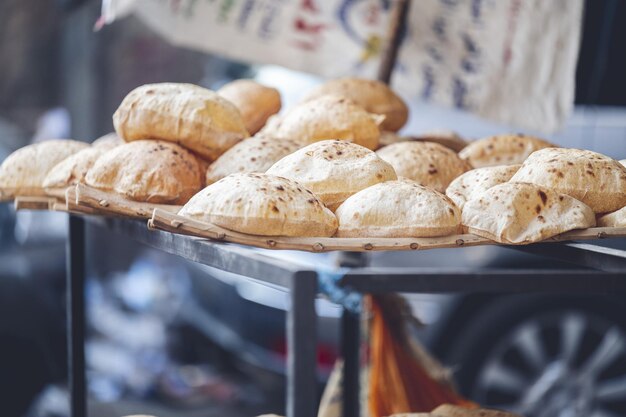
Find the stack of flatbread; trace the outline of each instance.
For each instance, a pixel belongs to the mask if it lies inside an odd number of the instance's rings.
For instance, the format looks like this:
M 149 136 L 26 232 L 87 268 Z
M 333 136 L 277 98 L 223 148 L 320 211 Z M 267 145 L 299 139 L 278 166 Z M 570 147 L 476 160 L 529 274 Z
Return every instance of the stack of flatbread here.
M 409 237 L 436 237 L 468 232 L 507 244 L 526 244 L 542 240 L 567 231 L 595 226 L 626 227 L 626 168 L 615 160 L 593 152 L 560 148 L 542 139 L 524 135 L 502 134 L 467 143 L 454 132 L 443 131 L 408 137 L 398 133 L 408 119 L 408 108 L 401 98 L 381 82 L 354 78 L 332 80 L 310 91 L 300 103 L 280 114 L 282 100 L 277 90 L 249 80 L 236 80 L 215 92 L 195 85 L 170 83 L 144 85 L 128 93 L 113 116 L 116 133 L 96 140 L 91 146 L 70 139 L 33 144 L 12 154 L 0 166 L 0 199 L 10 199 L 18 195 L 51 195 L 61 197 L 66 188 L 79 183 L 135 201 L 159 204 L 183 205 L 179 215 L 241 233 L 266 236 Z

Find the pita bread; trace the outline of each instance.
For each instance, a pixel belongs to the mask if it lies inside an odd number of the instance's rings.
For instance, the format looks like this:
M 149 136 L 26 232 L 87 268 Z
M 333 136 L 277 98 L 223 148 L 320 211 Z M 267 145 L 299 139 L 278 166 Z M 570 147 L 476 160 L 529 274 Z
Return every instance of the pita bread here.
M 518 415 L 504 411 L 499 410 L 481 409 L 470 409 L 448 404 L 445 404 L 438 407 L 430 413 L 435 417 L 520 417 Z
M 393 166 L 398 176 L 405 177 L 443 193 L 450 183 L 454 179 L 470 169 L 468 165 L 458 157 L 455 152 L 437 143 L 416 141 L 395 143 L 377 151 L 378 155 Z
M 540 241 L 573 229 L 582 229 L 595 226 L 595 217 L 593 211 L 585 204 L 573 198 L 550 189 L 530 184 L 517 183 L 510 182 L 495 186 L 467 201 L 462 210 L 462 223 L 471 233 L 507 244 L 526 244 Z
M 431 131 L 415 136 L 410 137 L 411 140 L 426 141 L 431 142 L 438 143 L 451 149 L 456 152 L 460 151 L 468 145 L 468 142 L 463 139 L 460 135 L 453 131 L 439 130 L 434 130 L 436 131 Z
M 263 135 L 258 135 L 252 138 L 243 140 L 218 158 L 214 163 L 209 166 L 206 176 L 206 185 L 210 184 L 233 173 L 252 172 L 258 172 L 263 173 L 269 169 L 273 164 L 285 156 L 290 154 L 303 146 L 302 142 L 296 140 L 276 138 Z
M 335 233 L 337 226 L 336 218 L 311 191 L 294 181 L 284 178 L 266 174 L 250 173 L 230 175 L 205 188 L 197 194 L 180 210 L 179 215 L 206 222 L 239 232 L 255 235 L 272 236 L 301 236 L 330 237 Z
M 44 188 L 62 188 L 79 183 L 84 183 L 85 176 L 89 170 L 95 163 L 100 156 L 107 152 L 106 148 L 102 146 L 96 147 L 92 146 L 81 150 L 65 159 L 50 170 L 43 182 Z
M 574 149 L 551 148 L 541 150 L 534 153 L 526 160 L 518 172 L 511 178 L 511 182 L 521 182 L 530 183 L 549 188 L 561 193 L 569 195 L 583 202 L 589 206 L 597 213 L 603 213 L 615 211 L 626 205 L 626 168 L 611 158 L 591 151 Z
M 304 101 L 308 101 L 328 95 L 346 97 L 370 113 L 384 115 L 385 117 L 381 125 L 381 129 L 395 132 L 401 129 L 406 123 L 408 119 L 408 108 L 402 99 L 396 94 L 385 84 L 379 81 L 366 79 L 352 78 L 344 78 L 327 81 L 312 90 L 305 96 Z
M 521 164 L 532 153 L 543 148 L 554 147 L 556 146 L 541 139 L 534 137 L 520 134 L 514 135 L 509 134 L 493 136 L 472 142 L 459 152 L 459 156 L 468 162 L 472 167 L 477 168 L 491 166 Z
M 295 138 L 301 139 L 307 143 L 311 143 L 322 140 L 337 139 L 349 141 L 373 150 L 377 148 L 380 135 L 379 124 L 383 117 L 376 115 L 367 112 L 362 108 L 346 98 L 333 96 L 324 96 L 296 106 L 275 122 L 272 122 L 274 126 L 269 132 L 278 137 Z
M 446 191 L 446 194 L 459 208 L 463 208 L 466 201 L 496 185 L 508 182 L 522 165 L 508 165 L 506 166 L 500 166 L 479 168 L 471 170 L 461 175 L 451 182 Z
M 391 238 L 406 237 L 432 237 L 449 235 L 460 232 L 461 212 L 448 197 L 434 190 L 420 185 L 410 180 L 389 181 L 371 186 L 351 196 L 335 211 L 340 225 L 337 232 L 337 237 L 387 237 Z
M 626 167 L 626 159 L 622 159 L 624 160 L 620 160 L 619 163 L 625 167 Z
M 279 112 L 281 107 L 281 100 L 280 93 L 276 89 L 262 85 L 252 80 L 242 79 L 228 83 L 218 90 L 217 93 L 232 103 L 239 109 L 248 132 L 253 135 L 259 131 L 266 123 L 269 117 Z
M 181 205 L 202 188 L 202 174 L 196 158 L 193 154 L 180 146 L 171 142 L 151 140 L 130 142 L 112 149 L 102 155 L 88 172 L 85 178 L 85 183 L 94 188 L 117 193 L 130 200 L 160 204 Z
M 268 174 L 282 176 L 296 181 L 311 190 L 333 211 L 350 196 L 372 185 L 382 182 L 398 179 L 391 165 L 381 159 L 373 152 L 361 146 L 344 141 L 334 140 L 329 140 L 312 144 L 303 148 L 280 160 L 267 170 Z
M 73 140 L 64 140 L 60 139 L 41 142 L 25 146 L 14 152 L 5 159 L 0 166 L 0 201 L 12 199 L 17 195 L 32 196 L 44 196 L 43 183 L 46 176 L 53 167 L 71 155 L 90 146 L 86 143 Z
M 125 143 L 117 134 L 113 132 L 105 135 L 97 139 L 92 142 L 91 146 L 95 148 L 99 148 L 103 150 L 107 150 Z
M 597 222 L 599 227 L 626 227 L 626 206 L 616 211 L 599 217 Z
M 249 136 L 239 111 L 233 104 L 212 91 L 192 84 L 162 83 L 144 85 L 133 90 L 126 96 L 113 116 L 113 121 L 117 134 L 126 141 L 149 139 L 157 139 L 178 143 L 206 158 L 213 160 L 242 139 Z

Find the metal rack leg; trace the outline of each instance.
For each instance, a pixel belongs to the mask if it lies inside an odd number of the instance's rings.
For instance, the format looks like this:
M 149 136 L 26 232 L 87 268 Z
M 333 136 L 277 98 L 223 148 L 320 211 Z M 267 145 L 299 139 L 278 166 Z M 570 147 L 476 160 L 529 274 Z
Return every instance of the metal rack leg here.
M 70 214 L 69 221 L 69 229 L 66 255 L 67 269 L 66 275 L 67 297 L 67 303 L 66 312 L 67 316 L 68 360 L 68 374 L 70 394 L 70 412 L 72 417 L 86 417 L 86 380 L 84 347 L 85 335 L 85 304 L 84 300 L 85 278 L 85 224 L 82 218 Z
M 360 351 L 359 347 L 360 339 L 360 318 L 358 313 L 354 313 L 344 309 L 341 322 L 341 353 L 344 362 L 343 375 L 343 417 L 359 417 L 360 413 L 360 384 L 359 375 Z
M 298 272 L 293 278 L 290 291 L 291 303 L 287 319 L 288 357 L 287 378 L 287 417 L 315 417 L 317 413 L 317 360 L 316 356 L 317 346 L 317 317 L 315 309 L 315 301 L 318 288 L 316 272 Z

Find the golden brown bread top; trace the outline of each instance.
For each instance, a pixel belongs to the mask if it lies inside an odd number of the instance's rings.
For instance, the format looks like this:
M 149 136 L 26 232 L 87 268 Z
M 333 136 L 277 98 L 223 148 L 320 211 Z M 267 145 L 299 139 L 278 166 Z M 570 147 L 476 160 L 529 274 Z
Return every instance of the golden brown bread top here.
M 99 146 L 97 147 L 91 146 L 80 151 L 70 156 L 62 161 L 51 169 L 46 176 L 43 182 L 44 188 L 62 188 L 79 183 L 84 183 L 84 179 L 87 173 L 101 155 L 107 151 L 106 146 Z
M 480 139 L 472 142 L 459 152 L 459 156 L 468 162 L 472 167 L 477 168 L 491 166 L 521 164 L 532 153 L 540 149 L 556 146 L 542 139 L 522 134 L 503 134 Z
M 380 114 L 386 116 L 381 125 L 381 129 L 396 132 L 404 126 L 408 118 L 408 108 L 402 99 L 388 86 L 380 81 L 352 77 L 331 80 L 324 83 L 313 89 L 305 96 L 304 101 L 312 100 L 323 96 L 330 95 L 346 97 L 369 112 L 375 114 Z
M 380 135 L 379 124 L 383 117 L 366 112 L 363 108 L 357 105 L 350 100 L 343 97 L 329 96 L 322 97 L 305 102 L 298 105 L 279 118 L 271 122 L 272 128 L 268 128 L 268 133 L 272 133 L 279 137 L 295 138 L 310 143 L 323 140 L 337 139 L 349 141 L 373 150 L 377 148 Z
M 232 103 L 210 90 L 191 84 L 167 83 L 141 85 L 126 96 L 113 116 L 113 121 L 117 134 L 126 141 L 153 139 L 163 140 L 178 143 L 206 158 L 213 160 L 242 139 L 249 136 L 239 110 Z
M 460 231 L 461 216 L 460 211 L 448 197 L 430 188 L 422 186 L 411 180 L 402 179 L 380 183 L 364 189 L 353 195 L 340 205 L 336 212 L 339 223 L 337 237 L 430 237 L 450 235 Z
M 575 149 L 559 148 L 548 148 L 535 152 L 529 156 L 520 169 L 511 179 L 511 181 L 530 183 L 549 188 L 576 198 L 588 205 L 597 213 L 604 213 L 614 211 L 626 205 L 626 167 L 609 157 L 592 151 Z
M 570 230 L 587 228 L 595 226 L 595 216 L 592 210 L 585 204 L 567 195 L 559 193 L 553 190 L 531 184 L 508 182 L 490 188 L 467 201 L 462 210 L 462 225 L 469 228 L 469 232 L 506 244 L 524 244 L 537 242 Z
M 252 135 L 256 134 L 266 123 L 269 117 L 279 112 L 281 107 L 281 100 L 280 93 L 274 88 L 265 86 L 252 80 L 244 79 L 240 79 L 228 83 L 218 90 L 217 93 L 232 103 L 239 109 L 248 132 Z
M 276 162 L 285 156 L 306 145 L 300 141 L 291 139 L 278 138 L 267 135 L 258 134 L 254 137 L 242 141 L 226 152 L 210 165 L 207 171 L 206 178 L 206 183 L 210 184 L 233 173 L 250 172 L 265 172 Z
M 331 236 L 336 232 L 337 222 L 335 217 L 312 192 L 297 182 L 277 176 L 259 173 L 232 174 L 206 187 L 192 198 L 180 211 L 180 215 L 217 225 L 225 228 L 247 234 L 271 236 Z
M 42 189 L 45 177 L 52 168 L 71 155 L 89 146 L 88 144 L 74 140 L 58 139 L 31 144 L 17 150 L 7 157 L 0 166 L 0 200 L 9 198 L 20 194 L 25 195 L 42 194 L 35 189 Z
M 444 146 L 433 142 L 417 141 L 406 141 L 387 146 L 377 151 L 378 155 L 392 165 L 398 176 L 405 177 L 443 193 L 450 183 L 454 179 L 470 169 L 467 163 L 461 160 L 455 152 Z
M 268 169 L 267 173 L 293 179 L 313 191 L 332 210 L 336 209 L 347 197 L 371 185 L 397 178 L 392 166 L 380 158 L 375 153 L 364 147 L 349 142 L 336 140 L 326 140 L 309 145 L 281 159 Z
M 505 166 L 484 167 L 471 170 L 461 175 L 452 181 L 446 190 L 446 195 L 453 200 L 458 207 L 462 208 L 466 201 L 494 186 L 503 183 L 508 182 L 522 165 L 503 165 Z
M 202 187 L 202 174 L 197 159 L 192 153 L 178 145 L 170 142 L 151 140 L 133 141 L 114 148 L 102 155 L 88 172 L 85 178 L 86 185 L 106 191 L 112 191 L 134 201 L 167 204 L 182 205 Z

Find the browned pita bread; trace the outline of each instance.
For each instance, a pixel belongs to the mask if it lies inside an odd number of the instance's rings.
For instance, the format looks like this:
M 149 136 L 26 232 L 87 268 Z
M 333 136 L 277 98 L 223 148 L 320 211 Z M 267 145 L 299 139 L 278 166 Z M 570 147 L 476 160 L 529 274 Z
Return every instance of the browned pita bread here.
M 470 409 L 448 404 L 445 404 L 438 407 L 430 413 L 435 417 L 522 417 L 515 414 L 500 410 L 480 409 Z
M 378 155 L 393 166 L 398 176 L 405 177 L 443 193 L 450 183 L 454 179 L 470 169 L 468 165 L 458 157 L 456 153 L 442 145 L 430 142 L 414 141 L 401 142 L 387 146 L 377 151 Z
M 472 142 L 459 152 L 459 156 L 468 162 L 472 167 L 477 168 L 491 166 L 521 164 L 533 152 L 543 148 L 554 147 L 555 145 L 541 139 L 535 137 L 518 134 L 514 135 L 506 134 L 508 135 L 498 135 L 478 140 Z
M 252 135 L 256 134 L 266 123 L 269 117 L 279 112 L 281 107 L 281 100 L 280 93 L 276 89 L 265 86 L 252 80 L 244 79 L 240 79 L 228 83 L 218 90 L 217 93 L 235 105 L 240 111 L 247 130 Z
M 168 204 L 181 205 L 188 201 L 190 197 L 200 190 L 202 185 L 202 175 L 197 159 L 192 153 L 178 145 L 170 142 L 151 140 L 130 142 L 112 149 L 102 155 L 88 172 L 85 178 L 85 183 L 90 186 L 101 190 L 114 192 L 134 201 L 162 204 Z
M 348 198 L 336 211 L 339 224 L 337 237 L 430 237 L 450 235 L 459 232 L 461 218 L 460 211 L 449 198 L 434 190 L 420 185 L 413 181 L 407 180 L 399 180 L 380 183 L 362 190 Z
M 462 208 L 466 201 L 494 186 L 503 183 L 508 182 L 513 175 L 517 172 L 521 165 L 507 165 L 501 166 L 479 168 L 471 170 L 461 175 L 452 181 L 446 190 L 446 195 L 453 200 L 458 207 Z
M 241 140 L 249 136 L 239 111 L 232 103 L 210 90 L 191 84 L 161 83 L 141 86 L 130 92 L 125 98 L 113 116 L 113 121 L 117 134 L 126 141 L 153 139 L 163 140 L 178 143 L 207 159 L 213 160 Z
M 408 108 L 402 99 L 396 94 L 385 84 L 379 81 L 373 80 L 354 78 L 343 78 L 328 81 L 309 92 L 303 100 L 306 101 L 319 98 L 323 96 L 330 95 L 345 97 L 349 99 L 370 113 L 384 115 L 385 117 L 381 125 L 381 129 L 395 132 L 403 127 L 408 119 Z
M 526 244 L 540 241 L 573 229 L 582 229 L 595 226 L 595 216 L 592 210 L 585 204 L 569 196 L 544 187 L 529 184 L 509 182 L 495 186 L 474 197 L 465 203 L 462 212 L 462 223 L 471 233 L 491 239 L 501 243 L 510 244 Z
M 598 153 L 585 150 L 558 148 L 550 148 L 535 152 L 526 160 L 518 172 L 511 178 L 511 182 L 522 182 L 536 184 L 571 196 L 583 202 L 589 206 L 597 213 L 611 212 L 626 206 L 626 168 L 613 159 Z
M 330 237 L 335 233 L 337 226 L 336 218 L 311 191 L 294 181 L 273 175 L 253 173 L 232 174 L 207 187 L 193 197 L 180 211 L 179 215 L 220 226 L 224 228 L 247 234 L 269 236 L 307 236 Z

